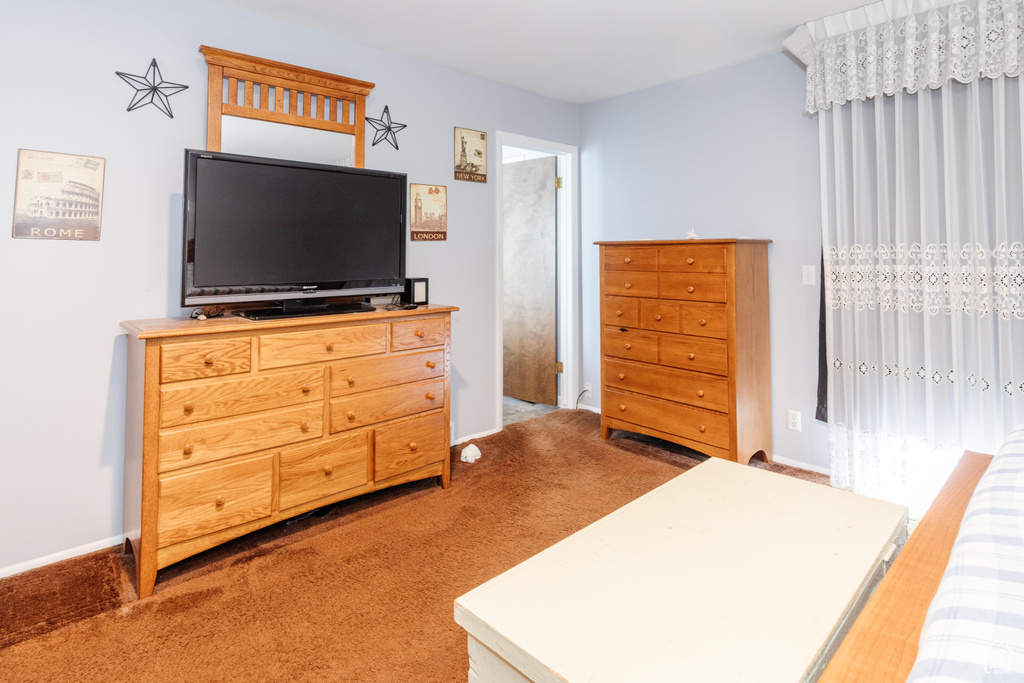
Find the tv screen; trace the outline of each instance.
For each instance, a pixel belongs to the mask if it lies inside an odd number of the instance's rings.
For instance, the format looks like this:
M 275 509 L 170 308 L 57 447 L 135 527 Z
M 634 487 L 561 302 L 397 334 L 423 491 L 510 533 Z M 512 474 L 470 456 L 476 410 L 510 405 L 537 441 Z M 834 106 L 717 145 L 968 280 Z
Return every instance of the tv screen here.
M 185 164 L 183 277 L 182 306 L 268 301 L 277 302 L 403 292 L 405 259 L 406 175 L 397 173 L 186 149 Z

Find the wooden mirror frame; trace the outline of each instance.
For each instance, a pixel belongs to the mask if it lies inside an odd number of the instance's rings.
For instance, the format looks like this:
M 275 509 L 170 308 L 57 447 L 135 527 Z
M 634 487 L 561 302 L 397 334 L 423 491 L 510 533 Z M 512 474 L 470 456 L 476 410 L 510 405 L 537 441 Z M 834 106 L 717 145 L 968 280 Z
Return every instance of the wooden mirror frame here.
M 365 98 L 376 84 L 201 45 L 208 68 L 207 151 L 221 151 L 222 116 L 226 115 L 354 135 L 354 167 L 364 168 L 365 124 Z M 239 83 L 243 84 L 244 93 L 239 103 Z M 225 98 L 225 79 L 227 83 L 227 93 Z

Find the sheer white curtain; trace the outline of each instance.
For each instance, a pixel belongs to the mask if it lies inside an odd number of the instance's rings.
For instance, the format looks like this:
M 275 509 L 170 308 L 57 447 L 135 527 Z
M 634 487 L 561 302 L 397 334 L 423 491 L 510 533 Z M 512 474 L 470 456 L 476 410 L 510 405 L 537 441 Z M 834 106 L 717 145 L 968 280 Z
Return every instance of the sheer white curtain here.
M 912 512 L 921 513 L 964 449 L 993 452 L 1015 424 L 1024 422 L 1024 183 L 1022 176 L 1022 90 L 1017 78 L 1002 76 L 944 83 L 941 87 L 854 100 L 819 111 L 829 386 L 829 436 L 833 485 L 910 505 Z

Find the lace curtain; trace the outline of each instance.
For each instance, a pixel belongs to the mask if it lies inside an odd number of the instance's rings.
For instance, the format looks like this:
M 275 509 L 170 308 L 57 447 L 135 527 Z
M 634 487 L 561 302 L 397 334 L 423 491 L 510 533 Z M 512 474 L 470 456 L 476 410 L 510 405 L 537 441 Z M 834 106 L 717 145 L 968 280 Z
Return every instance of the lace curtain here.
M 811 113 L 849 102 L 902 92 L 914 93 L 926 88 L 937 89 L 951 80 L 966 84 L 981 77 L 1017 76 L 1021 71 L 1024 48 L 1024 0 L 969 0 L 963 3 L 944 0 L 885 0 L 801 26 L 786 42 L 786 47 L 807 65 L 806 110 Z
M 854 101 L 819 112 L 829 395 L 829 442 L 833 485 L 909 505 L 913 513 L 922 514 L 964 449 L 994 453 L 1006 434 L 1024 419 L 1024 190 L 1021 135 L 1022 90 L 1017 78 L 999 77 L 947 83 L 942 87 Z

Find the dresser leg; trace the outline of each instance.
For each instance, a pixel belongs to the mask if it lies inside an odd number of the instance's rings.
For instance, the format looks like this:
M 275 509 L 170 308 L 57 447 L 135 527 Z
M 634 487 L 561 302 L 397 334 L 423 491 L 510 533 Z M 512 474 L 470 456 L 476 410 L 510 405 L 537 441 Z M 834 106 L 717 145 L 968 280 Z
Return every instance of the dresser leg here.
M 450 458 L 444 461 L 442 473 L 440 477 L 440 482 L 443 489 L 447 489 L 450 488 Z
M 601 438 L 606 441 L 610 436 L 612 429 L 606 425 L 602 420 L 601 429 Z

